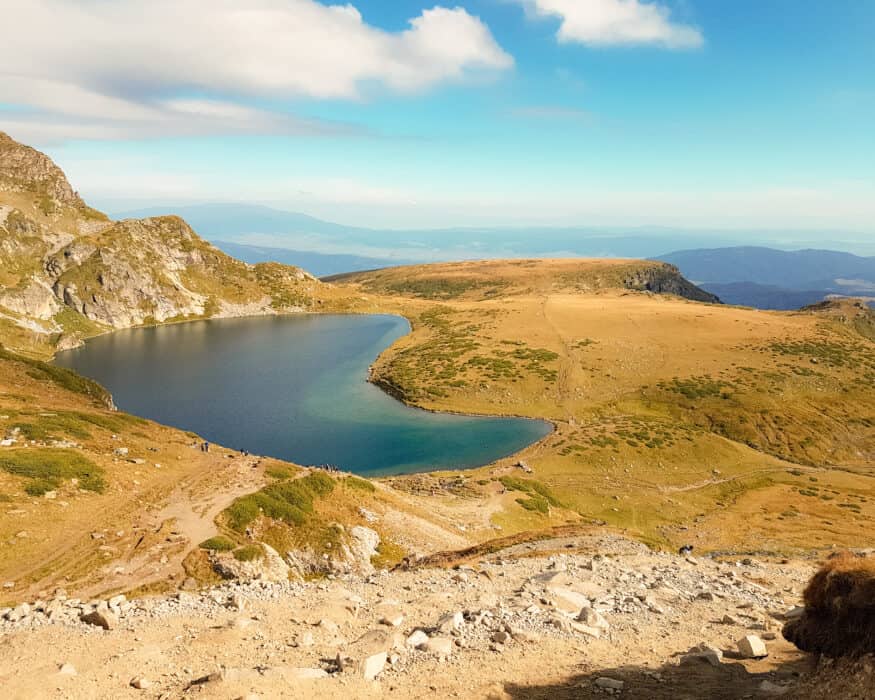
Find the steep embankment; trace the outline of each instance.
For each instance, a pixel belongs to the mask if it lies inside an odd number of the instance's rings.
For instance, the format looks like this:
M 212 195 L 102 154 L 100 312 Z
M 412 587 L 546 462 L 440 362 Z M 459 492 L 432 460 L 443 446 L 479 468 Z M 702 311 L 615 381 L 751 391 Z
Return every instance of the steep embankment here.
M 114 222 L 101 213 L 89 208 L 72 188 L 61 170 L 45 155 L 0 133 L 0 343 L 30 354 L 49 354 L 54 346 L 70 346 L 85 337 L 110 329 L 198 318 L 289 312 L 344 305 L 345 301 L 332 298 L 332 291 L 298 268 L 270 263 L 250 265 L 237 261 L 200 238 L 181 218 L 170 216 Z

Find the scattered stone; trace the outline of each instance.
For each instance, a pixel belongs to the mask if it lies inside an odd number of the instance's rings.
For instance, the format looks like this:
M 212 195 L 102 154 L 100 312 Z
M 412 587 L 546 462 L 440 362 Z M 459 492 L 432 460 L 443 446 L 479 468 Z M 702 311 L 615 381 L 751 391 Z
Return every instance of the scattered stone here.
M 451 639 L 443 637 L 434 637 L 427 639 L 429 640 L 422 645 L 422 650 L 436 655 L 440 657 L 447 657 L 452 654 L 454 645 Z
M 762 640 L 757 635 L 748 635 L 738 640 L 737 645 L 738 649 L 743 658 L 764 658 L 769 655 L 766 646 Z
M 72 664 L 68 663 L 64 663 L 59 666 L 58 674 L 62 675 L 71 676 L 76 676 L 77 672 L 75 668 Z
M 118 619 L 116 615 L 107 608 L 98 607 L 97 609 L 81 616 L 80 620 L 85 623 L 101 627 L 106 630 L 110 630 L 115 629 L 118 625 Z
M 454 631 L 461 630 L 464 624 L 464 614 L 458 611 L 453 613 L 448 613 L 440 618 L 436 630 L 443 634 L 448 634 Z
M 141 677 L 136 677 L 130 681 L 130 686 L 136 689 L 143 690 L 149 689 L 151 687 L 151 683 L 148 679 Z
M 716 667 L 722 663 L 723 653 L 720 649 L 704 642 L 688 650 L 690 651 L 681 658 L 681 664 L 700 661 L 707 662 Z
M 510 639 L 510 635 L 506 632 L 502 630 L 494 632 L 491 638 L 492 641 L 499 644 L 506 644 Z
M 610 625 L 606 619 L 597 611 L 589 607 L 586 607 L 581 610 L 576 619 L 581 622 L 590 627 L 606 631 L 610 630 Z
M 325 670 L 317 668 L 292 668 L 288 669 L 284 669 L 283 674 L 284 677 L 296 680 L 313 680 L 326 678 L 330 675 Z
M 418 648 L 429 642 L 429 637 L 423 630 L 417 629 L 406 638 L 405 645 L 410 648 Z
M 357 667 L 364 680 L 374 680 L 384 669 L 387 661 L 388 655 L 386 651 L 381 651 L 364 658 Z
M 760 692 L 771 695 L 784 695 L 789 691 L 789 687 L 780 685 L 768 680 L 763 680 L 758 688 Z
M 600 677 L 595 680 L 595 686 L 603 689 L 616 690 L 623 690 L 625 684 L 624 681 L 606 677 Z

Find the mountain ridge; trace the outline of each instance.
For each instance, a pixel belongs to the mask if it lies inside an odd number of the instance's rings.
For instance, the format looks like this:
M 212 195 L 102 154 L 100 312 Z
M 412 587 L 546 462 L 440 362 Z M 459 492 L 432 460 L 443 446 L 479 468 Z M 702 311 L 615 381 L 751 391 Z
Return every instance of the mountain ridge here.
M 49 354 L 53 347 L 71 347 L 89 336 L 112 329 L 189 319 L 292 312 L 314 309 L 332 295 L 316 278 L 299 268 L 270 262 L 251 265 L 238 261 L 199 237 L 181 217 L 169 215 L 115 221 L 88 206 L 75 191 L 60 168 L 47 156 L 0 133 L 0 336 L 13 348 L 31 354 Z

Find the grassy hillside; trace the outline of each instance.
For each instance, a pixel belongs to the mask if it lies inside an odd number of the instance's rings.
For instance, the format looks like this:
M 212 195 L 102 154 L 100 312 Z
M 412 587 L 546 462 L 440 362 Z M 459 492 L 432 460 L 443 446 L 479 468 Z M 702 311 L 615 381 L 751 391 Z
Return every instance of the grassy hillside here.
M 628 276 L 629 262 L 575 263 L 578 288 L 569 288 L 570 262 L 515 262 L 512 275 L 504 262 L 424 268 L 421 278 L 414 269 L 358 273 L 350 278 L 361 289 L 408 296 L 404 312 L 413 319 L 414 333 L 398 341 L 374 366 L 373 379 L 403 400 L 431 409 L 550 418 L 558 427 L 554 434 L 521 456 L 560 503 L 584 516 L 626 528 L 649 541 L 676 544 L 688 541 L 715 549 L 805 548 L 835 543 L 860 544 L 875 521 L 875 345 L 871 337 L 872 314 L 863 304 L 834 304 L 797 313 L 766 313 L 614 288 Z M 511 461 L 468 475 L 467 484 L 485 496 L 494 492 L 498 476 L 520 474 Z M 511 500 L 492 520 L 505 529 L 532 527 L 534 513 Z
M 273 459 L 247 456 L 216 446 L 202 453 L 198 436 L 113 410 L 108 393 L 99 385 L 72 372 L 0 349 L 0 532 L 0 582 L 13 584 L 0 589 L 0 605 L 39 598 L 59 586 L 84 598 L 111 591 L 152 591 L 176 588 L 190 575 L 205 581 L 216 580 L 205 560 L 212 539 L 245 556 L 255 542 L 266 542 L 281 552 L 307 550 L 320 559 L 323 553 L 336 552 L 351 527 L 362 524 L 380 533 L 381 542 L 375 564 L 390 565 L 411 551 L 432 551 L 468 543 L 450 524 L 461 520 L 452 507 L 346 475 L 330 475 Z

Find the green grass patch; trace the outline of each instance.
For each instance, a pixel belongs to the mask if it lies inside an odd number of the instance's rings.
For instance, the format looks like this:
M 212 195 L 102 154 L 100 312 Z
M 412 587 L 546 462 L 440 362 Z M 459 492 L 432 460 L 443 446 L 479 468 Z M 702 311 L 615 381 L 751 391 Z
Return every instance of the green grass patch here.
M 242 562 L 253 561 L 263 559 L 265 555 L 264 549 L 259 545 L 255 544 L 253 545 L 247 545 L 234 550 L 233 555 L 235 559 Z
M 218 536 L 212 537 L 200 543 L 199 547 L 202 549 L 212 551 L 230 551 L 234 549 L 235 545 L 231 540 L 224 536 Z
M 371 481 L 356 477 L 348 477 L 342 482 L 349 488 L 365 492 L 372 493 L 376 491 L 375 485 Z
M 265 474 L 269 477 L 274 479 L 281 480 L 293 478 L 298 472 L 297 470 L 291 467 L 283 465 L 276 465 L 269 467 L 265 470 Z
M 101 493 L 105 490 L 104 470 L 76 451 L 60 449 L 17 449 L 0 454 L 0 468 L 10 474 L 30 479 L 30 483 L 25 488 L 30 495 L 39 495 L 58 488 L 64 480 L 77 479 L 79 488 L 90 491 Z
M 20 420 L 12 425 L 21 429 L 22 435 L 28 440 L 44 441 L 52 439 L 73 438 L 80 440 L 86 440 L 92 437 L 88 427 L 98 427 L 116 434 L 129 427 L 147 423 L 144 419 L 122 413 L 96 414 L 73 411 L 59 411 L 52 413 L 36 414 L 22 413 L 17 416 Z
M 561 504 L 546 485 L 539 481 L 508 476 L 502 476 L 499 480 L 505 488 L 511 491 L 519 491 L 527 494 L 527 498 L 519 498 L 515 501 L 526 510 L 543 514 L 547 514 L 551 506 L 560 508 Z
M 299 479 L 284 480 L 271 484 L 257 492 L 236 499 L 224 513 L 228 526 L 238 532 L 242 532 L 257 518 L 261 515 L 293 525 L 304 525 L 310 518 L 313 513 L 313 503 L 314 499 L 326 496 L 334 489 L 335 483 L 331 477 L 321 472 L 315 472 Z
M 26 374 L 34 379 L 51 382 L 58 386 L 71 392 L 86 396 L 98 403 L 108 406 L 112 400 L 108 391 L 95 381 L 83 377 L 69 369 L 55 366 L 38 360 L 22 357 L 10 352 L 0 345 L 0 359 L 8 361 L 18 362 L 27 366 Z
M 399 545 L 391 541 L 382 538 L 377 547 L 377 553 L 371 559 L 371 564 L 377 569 L 390 569 L 402 561 L 407 554 L 406 550 Z

